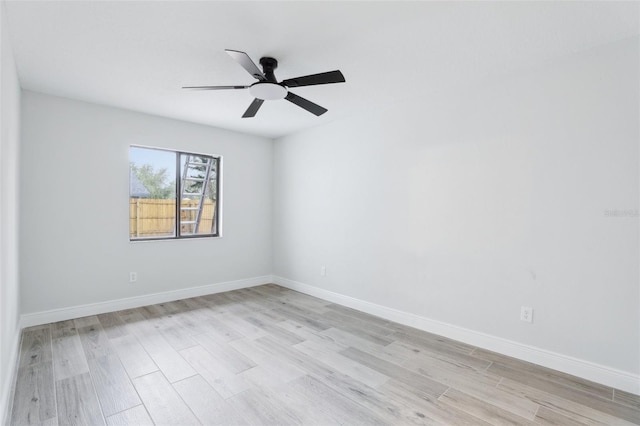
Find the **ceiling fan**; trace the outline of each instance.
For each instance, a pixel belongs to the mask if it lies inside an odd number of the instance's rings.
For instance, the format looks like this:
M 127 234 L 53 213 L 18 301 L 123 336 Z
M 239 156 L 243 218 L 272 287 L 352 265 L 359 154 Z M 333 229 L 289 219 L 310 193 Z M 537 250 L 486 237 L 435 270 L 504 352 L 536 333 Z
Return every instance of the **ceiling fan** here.
M 343 74 L 338 70 L 288 79 L 278 82 L 274 74 L 278 64 L 277 60 L 271 57 L 262 57 L 259 62 L 263 69 L 261 71 L 245 52 L 226 49 L 225 51 L 258 81 L 251 85 L 219 86 L 184 86 L 183 89 L 207 90 L 249 89 L 250 94 L 255 98 L 243 115 L 242 118 L 254 117 L 265 100 L 272 100 L 285 99 L 317 116 L 324 114 L 328 110 L 316 104 L 289 91 L 287 88 L 346 82 Z

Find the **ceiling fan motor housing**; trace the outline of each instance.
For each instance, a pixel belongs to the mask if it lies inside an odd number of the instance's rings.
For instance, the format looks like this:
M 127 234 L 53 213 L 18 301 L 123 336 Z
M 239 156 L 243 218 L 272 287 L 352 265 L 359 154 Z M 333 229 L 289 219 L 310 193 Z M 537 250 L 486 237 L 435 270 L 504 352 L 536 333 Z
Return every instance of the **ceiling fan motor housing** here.
M 268 82 L 277 83 L 277 80 L 274 74 L 274 70 L 277 68 L 278 64 L 277 59 L 270 57 L 262 57 L 259 62 L 263 68 L 263 72 Z
M 277 68 L 278 63 L 275 58 L 267 57 L 262 57 L 259 62 L 263 68 L 263 72 L 266 78 L 266 81 L 260 81 L 253 84 L 249 90 L 253 97 L 264 100 L 273 100 L 284 99 L 287 94 L 287 89 L 282 85 L 278 83 L 273 71 Z
M 287 94 L 287 89 L 283 86 L 279 84 L 275 83 L 267 82 L 257 82 L 252 85 L 249 89 L 250 94 L 255 98 L 265 100 L 275 100 L 284 99 Z

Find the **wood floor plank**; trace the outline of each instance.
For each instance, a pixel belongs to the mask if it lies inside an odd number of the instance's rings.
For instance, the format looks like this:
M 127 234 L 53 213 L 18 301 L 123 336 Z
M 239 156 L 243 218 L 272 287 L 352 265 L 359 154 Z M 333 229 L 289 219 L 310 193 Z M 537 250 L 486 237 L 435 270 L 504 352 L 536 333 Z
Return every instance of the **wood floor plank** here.
M 349 347 L 356 348 L 390 362 L 399 364 L 407 359 L 404 357 L 400 357 L 398 351 L 386 349 L 389 345 L 383 346 L 365 339 L 358 335 L 338 328 L 333 327 L 322 332 L 322 335 L 332 338 L 337 344 L 345 346 L 345 349 Z
M 72 337 L 77 335 L 77 330 L 75 325 L 74 320 L 67 320 L 65 321 L 61 321 L 53 323 L 50 326 L 51 331 L 52 335 L 52 339 L 55 339 L 65 337 Z
M 594 394 L 585 392 L 576 388 L 555 382 L 552 382 L 528 372 L 516 370 L 502 365 L 498 363 L 493 363 L 487 370 L 503 377 L 516 381 L 524 383 L 531 387 L 551 393 L 564 399 L 569 400 L 582 405 L 590 407 L 602 412 L 625 420 L 634 423 L 640 424 L 640 410 L 636 408 L 625 405 L 606 399 L 594 395 Z
M 145 349 L 154 362 L 171 383 L 190 377 L 196 374 L 195 370 L 165 341 L 161 341 L 159 336 L 148 340 L 143 340 L 142 344 Z
M 157 304 L 158 308 L 166 311 L 167 313 L 172 314 L 182 313 L 189 310 L 187 305 L 186 307 L 180 299 L 175 301 L 171 301 L 165 303 Z
M 211 327 L 199 316 L 193 312 L 184 312 L 186 313 L 175 314 L 171 317 L 173 322 L 177 324 L 191 336 L 204 333 L 209 332 Z
M 437 399 L 442 403 L 449 406 L 454 407 L 486 422 L 493 425 L 533 425 L 533 422 L 521 417 L 460 391 L 450 388 L 442 395 Z
M 305 375 L 306 373 L 291 366 L 285 366 L 272 362 L 254 367 L 239 374 L 244 381 L 248 383 L 250 388 L 260 388 L 266 391 L 273 391 L 281 386 L 288 384 L 289 382 Z
M 475 383 L 483 388 L 489 387 L 494 388 L 500 380 L 501 376 L 483 370 L 479 370 L 451 359 L 443 358 L 426 353 L 422 353 L 419 357 L 412 358 L 402 362 L 401 366 L 418 373 L 461 390 L 476 388 L 475 386 L 469 386 L 468 382 Z
M 640 395 L 633 394 L 631 393 L 616 389 L 614 392 L 614 401 L 618 403 L 626 405 L 630 407 L 636 408 L 640 410 Z
M 159 328 L 160 333 L 175 350 L 178 351 L 191 347 L 195 346 L 198 344 L 192 337 L 183 327 L 174 325 L 170 325 L 168 326 Z
M 387 421 L 369 410 L 330 388 L 319 380 L 307 375 L 289 383 L 280 397 L 286 401 L 289 408 L 296 412 L 298 418 L 302 420 L 302 424 L 337 424 L 360 425 L 386 425 Z
M 252 290 L 269 300 L 273 301 L 282 307 L 300 307 L 311 313 L 320 314 L 326 311 L 325 307 L 328 302 L 287 289 L 280 289 L 276 290 L 263 286 L 262 286 L 252 288 Z
M 412 416 L 407 417 L 415 423 L 422 424 L 453 425 L 457 426 L 462 425 L 489 425 L 489 423 L 456 408 L 442 403 L 435 397 L 409 386 L 402 382 L 393 379 L 378 388 L 388 397 L 393 400 L 401 401 L 402 404 L 410 407 Z
M 293 346 L 298 350 L 324 363 L 337 371 L 349 376 L 356 380 L 374 388 L 389 380 L 389 376 L 383 374 L 360 363 L 346 357 L 314 341 L 306 341 Z
M 251 315 L 255 310 L 243 304 L 238 303 L 231 297 L 229 295 L 230 292 L 226 292 L 224 293 L 219 293 L 217 296 L 217 301 L 220 306 L 224 306 L 224 311 L 219 313 L 231 314 L 231 315 L 239 317 L 243 317 L 247 315 Z
M 230 404 L 225 401 L 201 376 L 197 375 L 172 384 L 174 388 L 182 398 L 203 425 L 218 425 L 222 426 L 233 425 L 243 425 L 248 424 L 242 415 Z
M 230 312 L 221 312 L 216 314 L 215 320 L 230 330 L 234 330 L 236 334 L 242 337 L 258 338 L 267 335 L 265 331 L 248 322 L 241 316 L 239 316 Z
M 147 353 L 169 381 L 174 382 L 195 375 L 195 371 L 150 323 L 146 322 L 141 314 L 137 316 L 131 315 L 127 319 L 123 318 L 127 324 L 130 332 L 134 334 Z
M 350 316 L 378 326 L 387 328 L 392 324 L 389 320 L 369 314 L 364 312 L 334 303 L 330 303 L 324 307 L 329 310 L 341 313 L 341 314 Z
M 315 331 L 307 327 L 292 320 L 287 319 L 287 320 L 275 324 L 276 327 L 284 329 L 298 336 L 303 341 L 309 340 L 314 341 L 327 347 L 337 352 L 345 349 L 351 345 L 339 343 L 335 338 L 328 334 L 321 332 Z
M 284 328 L 304 339 L 314 341 L 337 352 L 352 347 L 357 348 L 387 361 L 399 364 L 407 360 L 405 354 L 393 349 L 392 344 L 383 346 L 361 338 L 358 336 L 333 327 L 329 329 L 319 332 L 308 328 L 292 320 L 288 320 L 275 324 L 279 327 Z
M 484 359 L 520 372 L 531 373 L 537 377 L 548 381 L 577 389 L 584 392 L 590 393 L 605 399 L 613 400 L 613 388 L 599 384 L 564 373 L 496 353 L 478 348 L 470 355 L 476 358 Z
M 239 339 L 230 343 L 236 350 L 255 362 L 257 366 L 244 371 L 240 375 L 246 380 L 254 385 L 267 388 L 280 385 L 296 379 L 305 375 L 305 371 L 264 350 L 252 339 Z
M 262 389 L 273 395 L 295 415 L 302 425 L 316 425 L 321 426 L 328 425 L 347 424 L 336 419 L 335 413 L 330 413 L 325 410 L 318 409 L 317 405 L 306 397 L 297 392 L 292 392 L 290 388 L 290 384 L 286 383 L 278 386 L 271 386 Z
M 50 327 L 39 327 L 37 328 L 25 329 L 22 333 L 19 359 L 18 366 L 23 367 L 29 365 L 37 364 L 41 362 L 52 362 L 52 343 Z
M 199 424 L 198 420 L 182 399 L 177 393 L 161 372 L 155 372 L 150 374 L 133 379 L 133 383 L 149 414 L 156 425 L 195 425 Z
M 106 422 L 108 426 L 153 426 L 153 422 L 143 404 L 107 417 Z
M 248 288 L 240 290 L 242 297 L 251 300 L 255 304 L 262 306 L 262 311 L 272 311 L 286 303 L 281 301 L 276 297 L 267 297 L 259 292 L 255 291 L 255 287 L 253 288 Z
M 223 294 L 228 300 L 234 304 L 244 306 L 249 310 L 251 314 L 255 314 L 265 310 L 272 309 L 276 307 L 264 298 L 242 289 L 225 293 Z
M 414 348 L 431 355 L 446 359 L 451 359 L 470 366 L 477 369 L 486 369 L 492 362 L 483 359 L 471 356 L 469 351 L 475 349 L 465 344 L 451 343 L 450 339 L 440 338 L 435 338 L 428 334 L 421 336 L 417 334 L 409 334 L 401 332 L 396 332 L 389 337 L 396 339 L 395 345 L 404 345 L 409 348 Z
M 396 331 L 386 325 L 380 325 L 354 316 L 341 313 L 334 310 L 330 310 L 322 314 L 323 317 L 329 320 L 334 327 L 339 324 L 341 328 L 343 324 L 348 324 L 353 327 L 373 335 L 382 337 L 386 337 L 395 332 Z
M 332 313 L 320 317 L 324 320 L 324 322 L 335 328 L 357 335 L 361 338 L 383 346 L 385 346 L 393 342 L 395 339 L 391 338 L 388 330 L 372 325 L 366 325 L 363 321 L 347 316 L 336 313 Z
M 258 365 L 253 361 L 240 353 L 228 344 L 219 342 L 208 334 L 201 334 L 194 336 L 194 341 L 208 351 L 212 358 L 219 364 L 231 372 L 236 374 Z
M 266 309 L 255 313 L 254 316 L 264 322 L 276 325 L 282 321 L 286 321 L 287 318 L 279 314 L 273 309 Z
M 316 359 L 304 353 L 299 351 L 292 347 L 284 346 L 270 336 L 266 336 L 256 340 L 255 343 L 264 351 L 268 353 L 273 357 L 296 367 L 304 371 L 308 374 L 315 374 L 325 376 L 336 374 L 336 370 Z
M 300 337 L 293 333 L 289 332 L 270 323 L 267 323 L 258 318 L 253 314 L 244 318 L 251 324 L 263 330 L 270 335 L 275 338 L 286 344 L 294 345 L 303 341 Z
M 17 379 L 14 390 L 13 404 L 11 414 L 11 424 L 20 425 L 37 425 L 56 417 L 57 413 L 56 405 L 52 361 L 47 362 L 41 362 L 34 364 L 28 364 L 19 368 L 17 374 Z M 27 353 L 32 353 L 33 344 L 25 346 L 31 350 Z M 26 359 L 31 359 L 29 355 Z
M 252 288 L 257 289 L 264 289 L 268 290 L 272 292 L 277 296 L 280 292 L 284 292 L 288 290 L 288 289 L 284 287 L 277 284 L 272 283 L 270 284 L 265 284 L 260 286 L 254 287 Z
M 209 310 L 209 303 L 202 297 L 192 297 L 194 298 L 183 299 L 183 301 L 189 308 L 188 312 L 196 314 L 202 311 Z M 184 312 L 186 311 L 181 311 Z
M 331 304 L 331 302 L 293 290 L 285 288 L 281 288 L 276 290 L 267 286 L 260 286 L 259 289 L 272 296 L 276 297 L 279 302 L 290 305 L 303 308 L 311 312 L 322 313 L 327 311 L 326 305 Z
M 430 379 L 428 377 L 418 375 L 414 372 L 397 365 L 381 359 L 355 348 L 349 348 L 339 353 L 351 359 L 379 372 L 389 377 L 394 377 L 394 379 L 423 392 L 428 393 L 436 397 L 440 396 L 448 387 L 448 386 Z
M 118 357 L 114 354 L 93 358 L 88 360 L 90 370 L 97 396 L 102 408 L 104 415 L 108 416 L 133 407 L 142 403 L 141 402 L 127 374 Z
M 258 303 L 271 310 L 272 310 L 288 303 L 282 300 L 275 294 L 263 288 L 265 286 L 260 286 L 243 289 L 245 294 L 249 295 L 255 303 Z
M 310 328 L 317 331 L 324 331 L 332 327 L 324 321 L 320 315 L 311 313 L 306 313 L 298 309 L 294 309 L 290 306 L 283 306 L 278 308 L 274 309 L 275 312 L 285 317 L 285 318 L 293 320 Z
M 389 325 L 397 330 L 396 332 L 389 336 L 395 340 L 398 340 L 422 347 L 436 349 L 442 349 L 448 352 L 453 351 L 463 354 L 469 354 L 476 349 L 476 348 L 471 345 L 453 340 L 445 337 L 426 332 L 399 324 L 393 324 Z
M 379 416 L 386 419 L 389 424 L 403 424 L 407 423 L 424 424 L 426 418 L 415 412 L 415 409 L 399 400 L 391 399 L 385 394 L 334 370 L 315 359 L 290 347 L 283 346 L 268 336 L 255 341 L 264 349 L 285 362 L 289 363 L 303 370 L 329 387 L 370 410 Z
M 201 296 L 201 298 L 207 301 L 207 304 L 211 310 L 217 312 L 221 309 L 224 310 L 225 306 L 231 303 L 233 303 L 223 296 L 223 293 L 216 293 L 212 294 Z
M 56 380 L 60 380 L 89 372 L 88 367 L 82 346 L 73 321 L 69 320 L 52 324 L 52 345 L 54 372 Z
M 547 426 L 584 426 L 586 423 L 579 422 L 563 415 L 555 411 L 549 409 L 545 407 L 541 407 L 538 411 L 534 420 L 536 424 Z
M 245 337 L 236 330 L 229 327 L 216 319 L 216 312 L 209 308 L 193 309 L 188 311 L 177 312 L 172 316 L 172 320 L 183 328 L 188 333 L 193 336 L 198 334 L 215 332 L 227 341 Z M 203 300 L 208 303 L 204 298 Z
M 392 343 L 386 347 L 387 351 L 397 353 L 399 357 L 403 357 L 406 359 L 414 359 L 423 357 L 425 355 L 448 362 L 452 362 L 458 365 L 469 367 L 479 371 L 484 371 L 490 366 L 492 362 L 453 350 L 445 346 L 434 347 L 433 344 L 424 345 L 419 343 L 415 344 L 410 343 L 405 340 L 399 340 Z
M 93 325 L 100 325 L 99 320 L 97 316 L 93 315 L 94 316 L 87 316 L 79 318 L 74 319 L 73 321 L 76 328 L 77 329 Z
M 105 423 L 95 391 L 92 384 L 91 378 L 89 373 L 84 373 L 56 381 L 57 406 L 58 416 L 58 422 L 60 426 L 67 425 L 104 425 Z
M 114 353 L 114 351 L 108 338 L 99 323 L 98 324 L 81 327 L 77 329 L 84 352 L 87 360 L 108 356 Z
M 58 426 L 58 421 L 57 417 L 54 417 L 47 419 L 40 423 L 41 425 L 42 426 Z
M 529 420 L 533 419 L 538 408 L 537 404 L 529 400 L 517 397 L 496 387 L 502 377 L 485 372 L 478 371 L 465 365 L 452 362 L 448 362 L 427 356 L 418 359 L 406 361 L 402 365 L 409 370 L 459 390 L 493 405 Z
M 176 313 L 176 309 L 171 310 L 167 308 L 168 304 L 156 304 L 154 305 L 143 306 L 136 309 L 142 316 L 151 322 L 154 323 L 153 319 L 160 318 L 164 315 L 170 315 Z
M 250 388 L 250 384 L 240 375 L 238 375 L 219 364 L 213 356 L 200 345 L 180 351 L 180 353 L 184 358 L 193 368 L 201 376 L 224 398 L 229 398 Z
M 243 334 L 236 330 L 230 327 L 222 321 L 221 321 L 216 318 L 209 318 L 206 320 L 207 330 L 207 334 L 218 341 L 226 343 L 241 339 L 246 337 Z
M 111 344 L 128 374 L 131 379 L 159 370 L 157 366 L 134 335 L 128 333 L 110 339 Z
M 544 391 L 510 379 L 502 379 L 498 386 L 498 388 L 513 394 L 515 396 L 529 400 L 541 406 L 556 412 L 575 421 L 589 425 L 604 425 L 626 426 L 637 425 L 637 422 L 631 422 L 615 415 L 601 411 L 594 407 L 583 405 L 570 400 L 565 399 L 552 393 Z
M 301 425 L 302 421 L 283 403 L 280 401 L 271 393 L 266 392 L 259 388 L 255 388 L 246 390 L 228 399 L 228 403 L 238 412 L 241 412 L 250 425 Z
M 144 316 L 175 350 L 177 351 L 197 345 L 197 342 L 193 340 L 188 330 L 178 322 L 173 319 L 174 316 L 177 316 L 185 312 L 189 312 L 191 310 L 175 312 L 175 310 L 170 311 L 163 306 L 157 305 L 140 308 L 140 313 Z
M 216 335 L 217 340 L 224 342 L 227 342 L 246 337 L 241 332 L 230 326 L 220 319 L 219 318 L 216 313 L 210 310 L 203 310 L 199 317 L 206 333 L 212 333 Z M 201 332 L 197 333 L 192 333 L 195 335 L 203 333 Z
M 111 312 L 112 313 L 99 314 L 98 319 L 103 329 L 109 338 L 113 338 L 122 336 L 127 334 L 125 324 L 121 319 L 117 313 Z

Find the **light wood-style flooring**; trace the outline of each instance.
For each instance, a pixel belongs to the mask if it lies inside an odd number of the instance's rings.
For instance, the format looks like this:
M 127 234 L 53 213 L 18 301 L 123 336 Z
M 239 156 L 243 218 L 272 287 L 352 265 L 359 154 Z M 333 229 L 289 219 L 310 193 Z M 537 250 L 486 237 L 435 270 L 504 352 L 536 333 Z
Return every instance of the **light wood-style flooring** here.
M 404 425 L 438 424 L 453 425 L 603 425 L 640 424 L 640 397 L 411 328 L 274 285 L 267 285 L 33 327 L 23 330 L 11 419 L 12 425 L 105 425 L 199 425 Z

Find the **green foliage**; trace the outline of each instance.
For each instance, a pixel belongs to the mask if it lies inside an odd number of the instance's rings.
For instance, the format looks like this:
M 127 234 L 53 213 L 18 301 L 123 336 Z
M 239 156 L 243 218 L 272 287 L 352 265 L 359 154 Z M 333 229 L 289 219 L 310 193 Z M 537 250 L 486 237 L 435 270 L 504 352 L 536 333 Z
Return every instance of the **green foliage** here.
M 156 171 L 152 165 L 146 164 L 139 166 L 132 162 L 129 166 L 139 180 L 147 189 L 150 193 L 150 198 L 155 199 L 175 199 L 175 179 L 168 182 L 167 170 L 165 167 Z
M 202 166 L 191 164 L 188 177 L 203 179 L 206 174 L 206 165 L 208 158 L 206 157 L 195 156 L 191 157 L 191 163 L 203 163 Z M 191 181 L 187 180 L 184 184 L 184 189 L 185 193 L 201 193 L 203 182 L 197 181 Z M 214 200 L 216 199 L 216 183 L 214 178 L 207 185 L 207 189 L 206 194 L 207 198 Z M 215 170 L 216 166 L 214 165 L 211 176 L 215 176 Z

